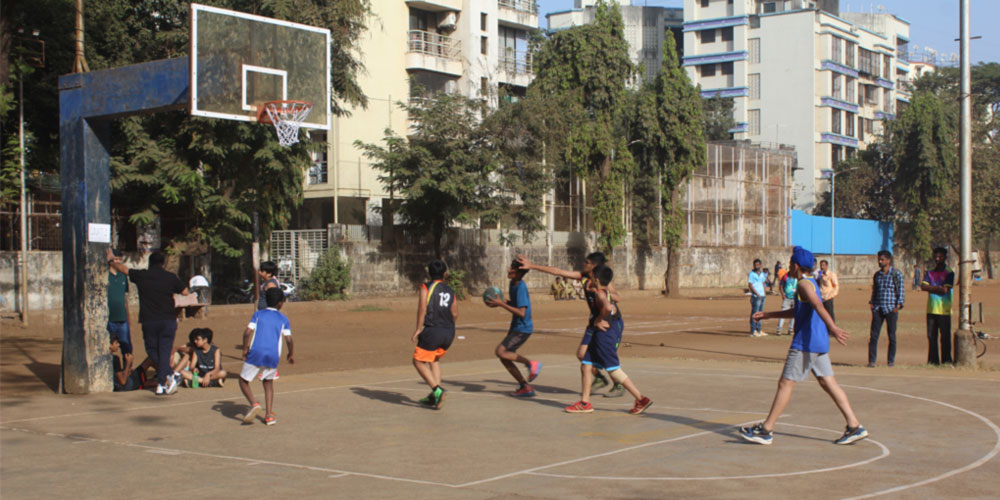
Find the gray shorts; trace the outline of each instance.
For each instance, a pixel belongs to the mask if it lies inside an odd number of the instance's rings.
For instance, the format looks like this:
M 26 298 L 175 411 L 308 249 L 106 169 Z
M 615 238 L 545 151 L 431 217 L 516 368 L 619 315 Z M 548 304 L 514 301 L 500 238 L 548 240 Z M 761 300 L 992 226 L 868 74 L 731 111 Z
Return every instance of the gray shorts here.
M 790 348 L 782 374 L 782 378 L 798 382 L 806 380 L 811 372 L 817 377 L 825 377 L 834 375 L 828 353 L 814 353 L 801 351 Z

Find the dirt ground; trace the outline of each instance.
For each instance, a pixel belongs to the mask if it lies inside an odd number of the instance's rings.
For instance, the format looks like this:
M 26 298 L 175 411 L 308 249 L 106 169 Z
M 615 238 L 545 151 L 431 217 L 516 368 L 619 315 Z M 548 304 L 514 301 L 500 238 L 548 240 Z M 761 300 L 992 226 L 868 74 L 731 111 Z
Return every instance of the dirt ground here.
M 760 339 L 748 338 L 749 299 L 736 289 L 686 289 L 685 298 L 667 299 L 652 291 L 625 291 L 621 306 L 626 324 L 621 358 L 662 358 L 783 362 L 791 338 L 772 335 Z M 406 365 L 414 348 L 408 339 L 415 327 L 416 297 L 362 298 L 340 302 L 291 302 L 283 310 L 290 319 L 296 346 L 296 364 L 282 367 L 282 373 L 287 375 Z M 32 313 L 29 329 L 23 329 L 14 319 L 3 319 L 0 341 L 0 383 L 4 397 L 57 389 L 58 383 L 62 333 L 61 316 L 57 310 Z M 574 353 L 585 325 L 586 309 L 583 301 L 556 301 L 540 289 L 532 294 L 535 334 L 525 348 L 525 353 L 554 354 Z M 447 362 L 489 359 L 509 326 L 509 314 L 485 307 L 476 296 L 459 303 L 458 337 L 446 357 Z M 835 345 L 830 354 L 837 365 L 866 365 L 870 311 L 867 304 L 870 289 L 860 284 L 845 284 L 834 305 L 839 324 L 853 335 L 847 347 Z M 211 327 L 227 368 L 238 369 L 242 333 L 253 309 L 249 306 L 212 306 L 206 319 L 190 318 L 179 324 L 177 344 L 195 327 Z M 900 314 L 896 371 L 926 364 L 925 293 L 907 290 L 907 305 Z M 1000 322 L 995 315 L 1000 309 L 1000 281 L 974 287 L 973 302 L 983 304 L 985 320 L 980 329 L 1000 337 Z M 987 341 L 988 352 L 980 359 L 981 370 L 1000 370 L 1000 340 Z M 132 336 L 138 358 L 143 352 L 140 326 L 134 316 L 131 320 Z M 879 364 L 885 366 L 888 341 L 884 328 L 879 343 Z M 780 298 L 770 295 L 764 310 L 779 309 Z M 775 333 L 777 320 L 765 321 L 765 332 Z M 948 367 L 939 370 L 970 371 Z M 958 328 L 956 313 L 952 328 Z
M 655 404 L 640 417 L 627 414 L 633 399 L 594 396 L 595 413 L 571 416 L 561 409 L 579 398 L 579 365 L 573 355 L 587 314 L 582 301 L 556 302 L 536 290 L 533 301 L 536 332 L 522 351 L 545 364 L 533 399 L 515 400 L 508 395 L 515 385 L 492 354 L 507 328 L 509 317 L 474 298 L 460 303 L 459 336 L 442 364 L 448 404 L 436 412 L 416 402 L 427 390 L 410 366 L 416 297 L 287 304 L 296 345 L 296 364 L 283 364 L 275 396 L 279 425 L 239 425 L 247 406 L 235 382 L 220 389 L 183 389 L 171 397 L 157 397 L 146 391 L 69 396 L 57 394 L 62 329 L 58 313 L 35 313 L 28 331 L 4 319 L 0 350 L 0 495 L 4 498 L 132 498 L 138 490 L 156 495 L 243 498 L 250 492 L 265 492 L 277 498 L 428 498 L 441 499 L 672 498 L 996 498 L 1000 487 L 1000 398 L 1000 344 L 991 345 L 979 369 L 925 366 L 924 296 L 912 292 L 901 320 L 896 368 L 885 368 L 886 339 L 880 343 L 880 367 L 865 369 L 868 313 L 866 289 L 849 284 L 835 304 L 839 319 L 853 335 L 849 346 L 832 348 L 838 378 L 872 437 L 849 447 L 832 444 L 845 425 L 827 396 L 811 381 L 802 383 L 775 429 L 775 444 L 767 447 L 745 443 L 735 433 L 736 426 L 759 421 L 766 415 L 790 336 L 747 337 L 749 301 L 737 290 L 688 290 L 684 299 L 665 299 L 652 292 L 626 292 L 621 306 L 627 323 L 621 354 L 624 368 Z M 195 326 L 213 328 L 228 370 L 239 369 L 238 346 L 251 306 L 214 306 L 206 319 L 186 319 L 178 330 L 182 337 Z M 974 297 L 988 306 L 1000 300 L 1000 285 L 977 286 Z M 137 351 L 142 353 L 141 334 L 132 318 Z M 775 309 L 780 302 L 771 296 L 766 308 Z

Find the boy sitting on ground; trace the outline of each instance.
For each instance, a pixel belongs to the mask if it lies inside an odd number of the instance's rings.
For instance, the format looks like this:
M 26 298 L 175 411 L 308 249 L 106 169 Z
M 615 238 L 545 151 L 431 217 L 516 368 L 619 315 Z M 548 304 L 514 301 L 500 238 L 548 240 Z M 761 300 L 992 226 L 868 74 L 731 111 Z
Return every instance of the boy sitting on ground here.
M 124 365 L 119 356 L 121 352 L 120 342 L 117 337 L 112 337 L 110 343 L 110 352 L 112 356 L 113 366 L 113 388 L 114 392 L 130 391 L 142 388 L 144 380 L 144 373 L 142 368 L 132 369 L 132 364 L 133 360 L 132 356 L 124 356 Z
M 207 328 L 196 328 L 191 331 L 189 335 L 190 344 L 194 346 L 190 359 L 186 355 L 179 366 L 183 368 L 179 373 L 188 387 L 222 387 L 228 374 L 221 366 L 221 351 L 212 343 L 213 335 L 212 330 Z

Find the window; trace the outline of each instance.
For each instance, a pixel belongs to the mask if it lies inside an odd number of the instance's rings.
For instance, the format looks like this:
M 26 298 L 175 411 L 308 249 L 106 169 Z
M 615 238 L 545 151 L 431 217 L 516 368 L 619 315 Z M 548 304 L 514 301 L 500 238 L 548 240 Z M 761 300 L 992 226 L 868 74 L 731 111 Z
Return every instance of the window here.
M 845 100 L 852 103 L 856 101 L 855 91 L 856 87 L 855 79 L 851 77 L 845 77 L 846 98 Z
M 877 77 L 879 76 L 879 62 L 878 58 L 879 54 L 873 52 L 859 47 L 859 71 Z
M 765 3 L 764 6 L 763 12 L 766 13 L 773 13 L 777 11 L 777 4 L 774 2 L 768 2 L 770 3 Z
M 835 62 L 840 63 L 842 62 L 843 42 L 840 38 L 832 37 L 831 59 Z
M 855 65 L 855 60 L 856 44 L 849 41 L 845 43 L 845 64 L 848 66 L 853 68 Z
M 715 42 L 715 30 L 705 30 L 700 32 L 701 34 L 701 43 L 704 44 L 711 43 Z
M 844 122 L 845 126 L 845 135 L 852 137 L 854 137 L 855 133 L 854 131 L 855 127 L 855 113 L 845 112 L 845 118 Z
M 858 139 L 863 142 L 865 138 L 865 119 L 859 115 L 857 118 L 857 127 Z
M 749 58 L 749 62 L 752 64 L 757 64 L 761 62 L 761 55 L 760 38 L 752 38 L 748 40 Z
M 489 95 L 489 81 L 487 77 L 482 77 L 480 80 L 481 85 L 480 92 L 480 97 L 484 99 Z
M 722 75 L 732 75 L 734 68 L 734 62 L 725 62 L 720 64 L 720 70 Z
M 714 63 L 700 66 L 701 77 L 709 77 L 714 76 L 716 72 Z
M 859 82 L 857 85 L 857 103 L 859 106 L 863 105 L 864 93 L 864 88 L 863 84 Z
M 884 99 L 883 98 L 884 111 L 887 113 L 894 113 L 893 105 L 892 90 L 890 89 L 883 89 L 883 93 Z
M 831 131 L 836 134 L 841 134 L 842 127 L 841 126 L 841 111 L 837 109 L 831 109 L 832 119 L 831 127 Z
M 884 69 L 883 70 L 883 78 L 890 79 L 893 73 L 892 68 L 892 57 L 883 54 Z
M 488 14 L 486 13 L 481 13 L 481 31 L 488 31 Z
M 414 30 L 427 31 L 427 18 L 428 12 L 411 8 L 409 11 L 409 29 Z
M 761 94 L 760 81 L 760 74 L 758 73 L 748 75 L 749 93 L 749 99 L 760 99 Z
M 842 99 L 842 76 L 836 73 L 832 73 L 832 96 L 838 99 Z
M 701 0 L 701 7 L 708 7 L 709 5 L 709 0 Z
M 308 170 L 308 184 L 311 185 L 327 183 L 328 176 L 327 172 L 327 158 L 326 133 L 321 131 L 308 133 L 312 141 L 317 143 L 317 150 L 309 153 L 311 160 L 311 164 Z
M 761 131 L 761 117 L 759 109 L 753 109 L 748 111 L 749 124 L 748 129 L 750 135 L 760 135 Z
M 831 168 L 835 168 L 843 159 L 843 148 L 838 145 L 832 145 L 831 150 Z
M 482 36 L 481 39 L 481 54 L 483 55 L 487 55 L 488 53 L 488 37 L 486 36 Z
M 733 27 L 727 27 L 721 29 L 721 37 L 722 41 L 733 41 L 734 37 L 734 31 Z

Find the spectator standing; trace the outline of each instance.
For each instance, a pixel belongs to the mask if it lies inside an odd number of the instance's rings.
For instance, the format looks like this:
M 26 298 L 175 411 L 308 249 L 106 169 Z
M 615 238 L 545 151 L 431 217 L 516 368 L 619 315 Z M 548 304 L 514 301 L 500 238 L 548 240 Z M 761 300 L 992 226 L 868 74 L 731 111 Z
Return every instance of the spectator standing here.
M 265 297 L 266 290 L 280 287 L 280 283 L 276 277 L 278 270 L 277 264 L 272 261 L 261 262 L 259 267 L 260 287 L 257 306 L 257 310 L 263 310 L 267 308 Z
M 951 329 L 952 292 L 956 274 L 946 265 L 947 257 L 947 250 L 941 246 L 933 250 L 935 267 L 926 271 L 921 283 L 921 290 L 928 292 L 926 323 L 929 346 L 927 363 L 937 365 L 944 363 L 952 363 Z
M 118 339 L 119 347 L 123 360 L 123 364 L 131 365 L 133 361 L 133 349 L 130 336 L 130 329 L 128 319 L 129 314 L 127 301 L 128 283 L 127 275 L 119 272 L 109 264 L 109 269 L 107 291 L 108 313 L 108 322 L 106 328 L 113 340 Z M 121 257 L 120 251 L 115 250 L 111 253 L 116 257 Z
M 896 332 L 898 313 L 903 307 L 905 299 L 904 280 L 902 273 L 892 265 L 893 259 L 891 252 L 883 250 L 878 253 L 879 270 L 874 275 L 870 303 L 872 314 L 870 333 L 868 367 L 874 367 L 877 357 L 878 342 L 883 322 L 886 323 L 889 340 L 888 355 L 888 366 L 893 367 L 896 350 Z
M 774 277 L 775 283 L 779 283 L 784 277 L 787 274 L 788 270 L 782 267 L 781 262 L 777 261 L 775 266 L 775 270 Z M 782 291 L 779 289 L 774 290 L 776 295 L 781 295 Z
M 834 299 L 839 293 L 839 281 L 836 273 L 829 269 L 829 264 L 827 260 L 820 261 L 819 285 L 822 301 L 824 308 L 835 322 L 834 305 Z
M 173 295 L 178 293 L 184 295 L 189 293 L 187 288 L 177 275 L 164 269 L 166 255 L 158 250 L 149 256 L 148 270 L 131 269 L 121 262 L 120 258 L 113 255 L 112 250 L 108 247 L 106 255 L 110 266 L 119 272 L 127 275 L 130 281 L 136 285 L 139 297 L 139 321 L 142 327 L 143 337 L 146 352 L 157 368 L 157 395 L 172 394 L 176 391 L 180 378 L 175 376 L 171 367 L 171 355 L 177 327 L 177 320 Z
M 760 320 L 753 320 L 753 314 L 763 311 L 766 299 L 765 288 L 766 275 L 762 271 L 762 261 L 758 258 L 753 261 L 753 269 L 748 274 L 748 286 L 751 296 L 751 304 L 750 335 L 753 337 L 762 337 L 768 335 L 762 331 Z

